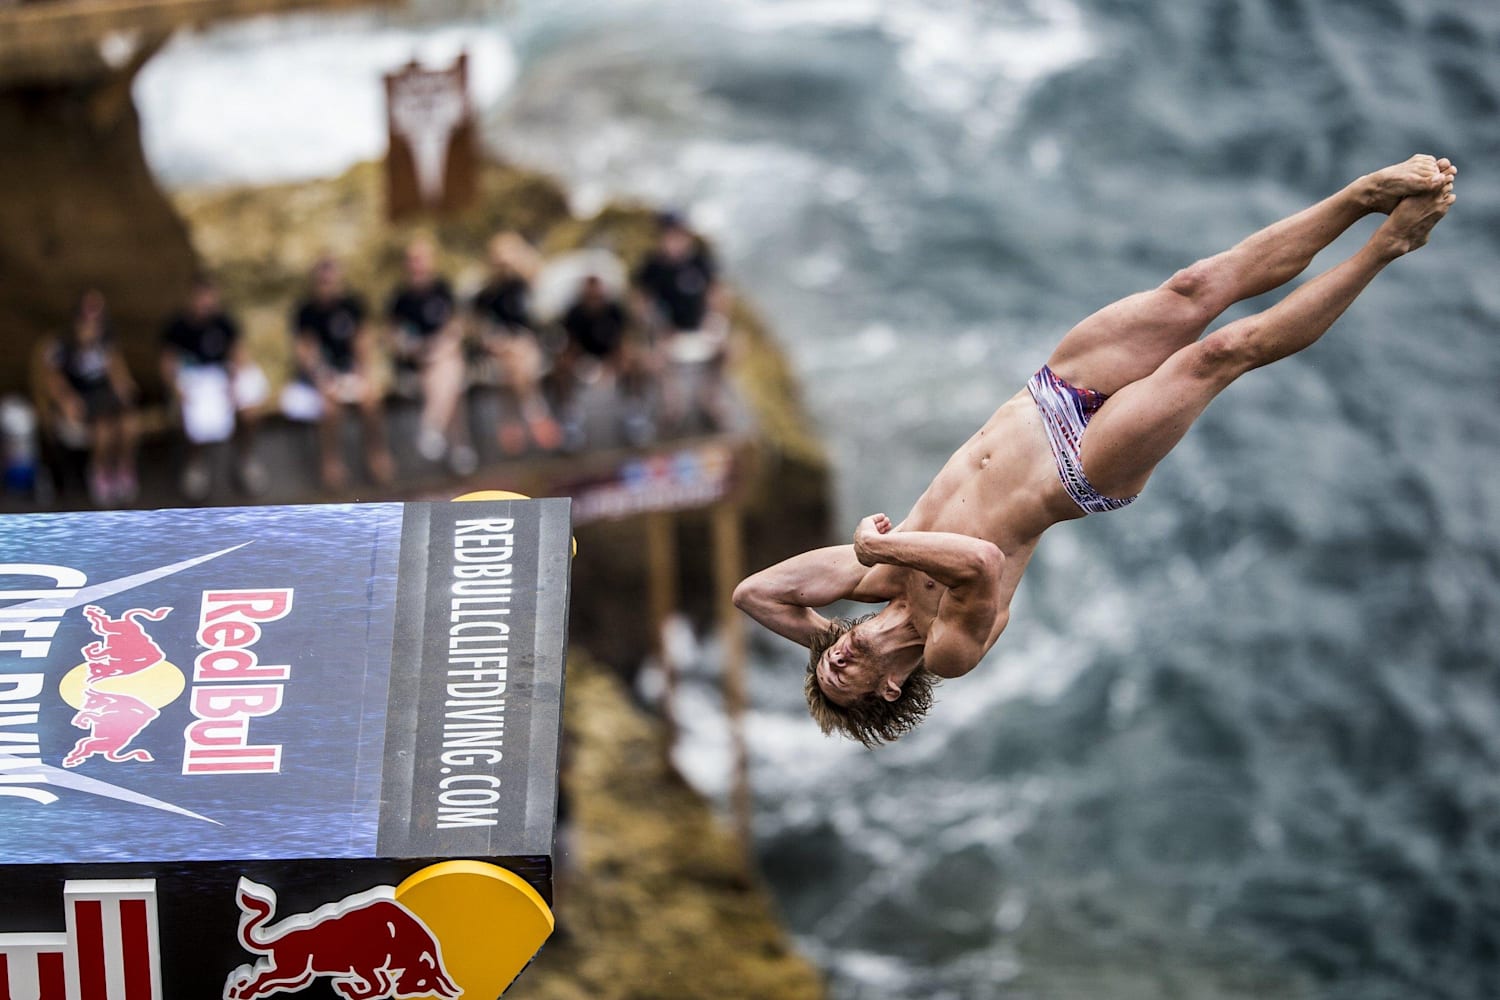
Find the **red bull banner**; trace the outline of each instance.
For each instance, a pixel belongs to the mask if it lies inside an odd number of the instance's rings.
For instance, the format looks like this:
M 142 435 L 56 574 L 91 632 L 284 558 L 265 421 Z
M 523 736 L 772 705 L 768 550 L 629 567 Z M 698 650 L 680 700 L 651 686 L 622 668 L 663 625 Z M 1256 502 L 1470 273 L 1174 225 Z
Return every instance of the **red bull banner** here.
M 472 959 L 502 938 L 520 943 L 508 966 L 513 978 L 548 934 L 571 538 L 569 501 L 543 500 L 61 514 L 0 518 L 0 841 L 0 1000 L 145 1000 L 160 997 L 441 997 L 499 995 L 494 961 Z M 61 896 L 67 921 L 53 927 Z

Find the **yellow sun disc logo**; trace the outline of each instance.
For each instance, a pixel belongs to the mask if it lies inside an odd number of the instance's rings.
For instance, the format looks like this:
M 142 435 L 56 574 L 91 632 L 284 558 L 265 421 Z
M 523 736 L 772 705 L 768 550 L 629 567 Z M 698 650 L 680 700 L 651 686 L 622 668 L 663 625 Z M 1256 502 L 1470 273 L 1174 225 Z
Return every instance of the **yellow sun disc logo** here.
M 136 672 L 90 680 L 89 664 L 81 664 L 68 671 L 59 682 L 59 694 L 64 701 L 75 709 L 83 710 L 85 703 L 86 687 L 98 692 L 133 696 L 153 708 L 159 709 L 175 701 L 185 691 L 186 681 L 183 671 L 168 660 L 162 660 L 151 666 Z
M 554 917 L 549 907 L 533 887 L 510 871 L 488 863 L 468 859 L 436 863 L 413 874 L 395 888 L 395 900 L 417 915 L 441 942 L 444 965 L 467 999 L 498 997 L 532 959 L 554 929 Z

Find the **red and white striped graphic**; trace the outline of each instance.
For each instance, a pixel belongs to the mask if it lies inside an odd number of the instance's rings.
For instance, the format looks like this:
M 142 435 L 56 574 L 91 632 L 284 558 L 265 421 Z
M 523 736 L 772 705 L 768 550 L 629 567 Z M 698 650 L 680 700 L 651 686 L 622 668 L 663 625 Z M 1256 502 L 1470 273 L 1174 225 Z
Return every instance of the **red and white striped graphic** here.
M 129 880 L 68 880 L 63 887 L 67 930 L 63 933 L 0 934 L 0 1000 L 161 1000 L 158 927 L 154 879 Z
M 66 1000 L 65 970 L 69 959 L 70 943 L 67 935 L 62 933 L 15 933 L 0 935 L 0 1000 Z

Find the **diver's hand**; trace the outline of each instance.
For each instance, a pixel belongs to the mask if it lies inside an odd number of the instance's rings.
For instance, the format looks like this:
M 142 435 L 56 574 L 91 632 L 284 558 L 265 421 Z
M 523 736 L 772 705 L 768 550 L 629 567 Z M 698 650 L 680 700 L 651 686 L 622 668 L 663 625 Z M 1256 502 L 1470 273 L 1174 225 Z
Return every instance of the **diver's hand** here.
M 880 561 L 875 555 L 871 548 L 882 535 L 889 533 L 892 529 L 892 523 L 886 514 L 880 513 L 865 517 L 861 520 L 854 533 L 853 544 L 856 557 L 861 564 L 867 566 L 874 566 Z

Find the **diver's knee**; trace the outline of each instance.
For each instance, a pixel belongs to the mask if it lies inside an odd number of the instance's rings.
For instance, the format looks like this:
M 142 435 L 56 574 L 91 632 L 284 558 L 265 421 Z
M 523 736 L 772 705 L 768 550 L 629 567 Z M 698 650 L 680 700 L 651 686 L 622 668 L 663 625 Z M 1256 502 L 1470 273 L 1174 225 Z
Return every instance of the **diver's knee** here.
M 1173 274 L 1161 287 L 1181 300 L 1181 308 L 1194 319 L 1199 320 L 1205 325 L 1220 313 L 1226 305 L 1222 301 L 1222 290 L 1228 282 L 1227 264 L 1218 257 L 1199 260 Z

